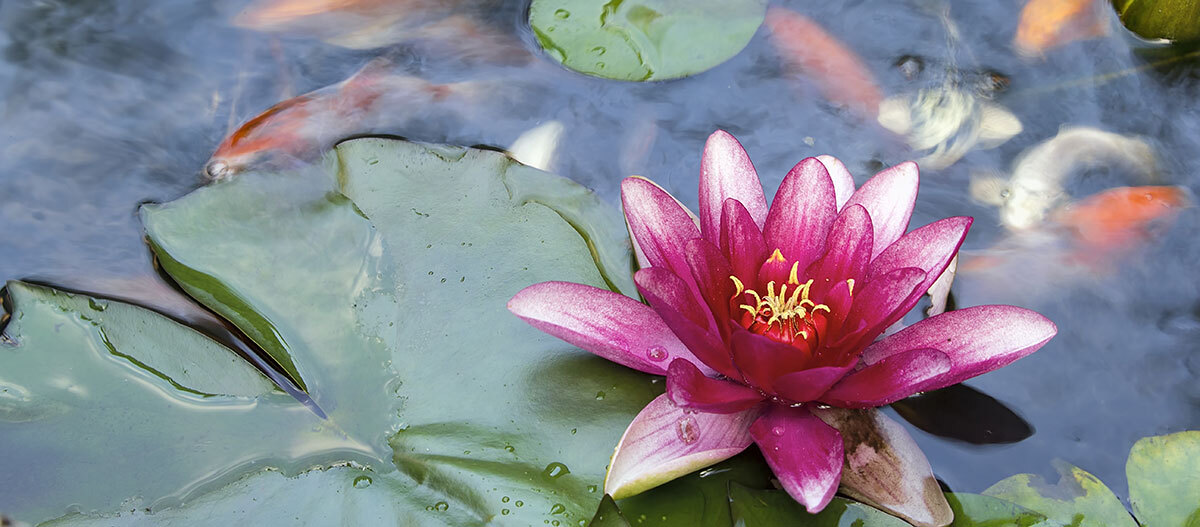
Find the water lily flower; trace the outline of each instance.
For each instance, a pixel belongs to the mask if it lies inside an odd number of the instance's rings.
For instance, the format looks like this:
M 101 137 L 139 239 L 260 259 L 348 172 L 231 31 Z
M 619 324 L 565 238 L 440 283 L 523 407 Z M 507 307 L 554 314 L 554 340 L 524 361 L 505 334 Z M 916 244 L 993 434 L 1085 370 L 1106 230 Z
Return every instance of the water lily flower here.
M 858 188 L 843 163 L 829 156 L 804 159 L 787 174 L 769 207 L 749 156 L 733 136 L 720 130 L 709 137 L 701 163 L 698 219 L 664 190 L 645 178 L 631 177 L 622 182 L 622 203 L 641 268 L 633 277 L 647 304 L 608 290 L 568 282 L 544 282 L 527 287 L 512 298 L 508 309 L 535 327 L 607 359 L 649 373 L 666 376 L 666 393 L 649 403 L 632 422 L 617 446 L 604 487 L 615 498 L 630 496 L 732 456 L 756 442 L 783 489 L 813 513 L 826 507 L 841 483 L 843 492 L 923 525 L 946 525 L 953 518 L 923 456 L 901 427 L 872 409 L 923 391 L 945 387 L 1005 365 L 1042 347 L 1057 331 L 1053 323 L 1033 311 L 1011 306 L 977 306 L 936 315 L 876 340 L 913 307 L 955 257 L 972 220 L 966 217 L 947 218 L 906 233 L 918 187 L 918 167 L 910 161 L 884 170 Z

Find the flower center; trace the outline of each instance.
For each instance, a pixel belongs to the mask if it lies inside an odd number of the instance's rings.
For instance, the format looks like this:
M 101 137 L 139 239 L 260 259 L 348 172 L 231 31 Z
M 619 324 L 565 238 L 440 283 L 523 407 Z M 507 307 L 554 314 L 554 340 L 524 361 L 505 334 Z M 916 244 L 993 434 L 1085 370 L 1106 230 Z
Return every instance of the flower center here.
M 794 262 L 787 282 L 776 287 L 776 281 L 769 281 L 766 285 L 765 294 L 744 287 L 743 283 L 735 276 L 730 276 L 737 290 L 731 301 L 738 301 L 739 297 L 744 302 L 737 307 L 745 312 L 741 316 L 741 324 L 752 332 L 767 336 L 777 341 L 790 344 L 802 341 L 812 346 L 816 343 L 818 325 L 822 325 L 823 317 L 815 316 L 822 312 L 829 313 L 830 309 L 827 305 L 814 302 L 808 295 L 813 282 L 812 278 L 801 284 L 798 277 L 798 262 Z

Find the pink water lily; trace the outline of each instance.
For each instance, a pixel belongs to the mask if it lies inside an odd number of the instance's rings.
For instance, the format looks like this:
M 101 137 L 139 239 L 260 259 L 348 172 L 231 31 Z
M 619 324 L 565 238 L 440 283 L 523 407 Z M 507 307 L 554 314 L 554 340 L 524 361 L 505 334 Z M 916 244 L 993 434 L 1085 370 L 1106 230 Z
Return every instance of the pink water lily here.
M 936 315 L 878 340 L 885 330 L 910 311 L 953 259 L 973 220 L 964 216 L 944 219 L 906 233 L 918 186 L 918 167 L 910 161 L 884 170 L 858 188 L 842 163 L 828 155 L 801 161 L 785 176 L 770 207 L 745 149 L 730 135 L 720 130 L 709 137 L 702 159 L 698 219 L 662 188 L 643 178 L 629 177 L 622 183 L 622 202 L 641 267 L 633 277 L 647 304 L 608 290 L 567 282 L 545 282 L 523 289 L 510 300 L 508 309 L 535 327 L 607 359 L 649 373 L 666 376 L 667 393 L 651 402 L 634 420 L 619 443 L 605 482 L 605 491 L 621 499 L 729 457 L 756 443 L 784 489 L 812 513 L 825 507 L 838 488 L 920 524 L 949 524 L 949 513 L 925 461 L 901 427 L 888 425 L 882 414 L 866 409 L 885 405 L 918 392 L 945 387 L 1005 365 L 1040 348 L 1057 332 L 1053 323 L 1033 311 L 1011 306 L 978 306 Z M 937 496 L 913 507 L 902 503 L 923 492 Z M 881 452 L 880 443 L 862 447 L 873 438 L 887 439 L 894 451 Z M 906 484 L 915 489 L 900 497 L 889 495 Z M 875 484 L 894 472 L 903 481 Z

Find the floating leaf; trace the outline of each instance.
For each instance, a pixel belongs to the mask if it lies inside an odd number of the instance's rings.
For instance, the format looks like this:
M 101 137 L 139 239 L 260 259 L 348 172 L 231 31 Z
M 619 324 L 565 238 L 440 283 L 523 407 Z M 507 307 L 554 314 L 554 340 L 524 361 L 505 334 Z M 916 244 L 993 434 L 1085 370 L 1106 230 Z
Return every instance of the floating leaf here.
M 677 479 L 673 481 L 619 502 L 623 516 L 640 527 L 657 526 L 664 527 L 731 526 L 728 490 L 731 484 L 747 485 L 751 487 L 769 487 L 772 473 L 755 447 L 739 455 L 700 471 Z
M 1000 498 L 1038 512 L 1055 521 L 1080 527 L 1136 527 L 1137 525 L 1113 492 L 1093 475 L 1068 463 L 1059 461 L 1054 464 L 1061 477 L 1056 484 L 1047 483 L 1041 476 L 1032 474 L 1018 474 L 1005 479 L 984 490 L 983 495 Z
M 718 65 L 737 54 L 745 47 L 764 20 L 766 5 L 765 0 L 532 0 L 529 21 L 540 45 L 549 55 L 569 68 L 588 75 L 620 80 L 641 81 L 679 78 L 702 72 Z
M 954 515 L 953 527 L 1030 527 L 1036 525 L 1040 527 L 1057 527 L 1063 525 L 1056 522 L 1048 521 L 1046 516 L 1006 500 L 983 495 L 959 493 L 945 493 Z
M 588 525 L 588 527 L 630 527 L 629 523 L 621 514 L 619 508 L 610 496 L 605 495 L 602 500 L 597 512 Z
M 142 209 L 148 236 L 164 269 L 198 300 L 239 327 L 301 381 L 327 420 L 277 390 L 251 398 L 208 397 L 176 390 L 170 382 L 105 351 L 98 328 L 49 302 L 24 303 L 37 311 L 16 314 L 8 332 L 21 342 L 16 358 L 42 361 L 16 379 L 37 379 L 70 399 L 75 378 L 92 375 L 90 404 L 52 421 L 62 431 L 0 421 L 0 443 L 42 448 L 13 458 L 8 474 L 36 462 L 45 474 L 21 479 L 19 493 L 0 492 L 0 508 L 26 520 L 61 514 L 69 504 L 78 503 L 87 514 L 64 517 L 63 524 L 110 524 L 118 511 L 122 522 L 224 525 L 286 522 L 304 524 L 399 522 L 406 525 L 577 524 L 591 518 L 602 496 L 598 489 L 613 445 L 636 412 L 663 389 L 649 377 L 591 356 L 529 327 L 504 309 L 507 298 L 524 287 L 543 280 L 565 280 L 632 291 L 628 278 L 631 256 L 618 213 L 577 185 L 523 166 L 497 152 L 362 138 L 340 145 L 328 164 L 336 173 L 250 174 L 197 191 L 174 202 Z M 192 331 L 167 320 L 164 327 L 130 335 L 131 344 L 167 354 L 195 354 L 199 345 L 177 335 Z M 86 372 L 73 373 L 47 351 L 74 350 L 95 355 Z M 230 377 L 224 370 L 202 364 L 206 374 L 171 379 L 195 391 L 215 390 L 197 379 Z M 135 495 L 152 504 L 153 515 L 129 514 L 130 501 Z M 362 468 L 337 467 L 294 477 L 301 469 L 351 463 Z M 312 509 L 333 499 L 347 506 Z M 261 467 L 282 467 L 285 478 Z M 198 336 L 218 353 L 230 352 Z M 152 359 L 160 373 L 171 365 Z
M 785 492 L 778 490 L 756 490 L 735 483 L 729 486 L 729 501 L 733 524 L 742 527 L 830 527 L 847 526 L 892 527 L 908 527 L 909 524 L 900 519 L 868 506 L 841 498 L 835 497 L 820 513 L 811 514 Z
M 1129 498 L 1134 514 L 1142 525 L 1149 527 L 1200 527 L 1200 431 L 1185 431 L 1167 435 L 1143 438 L 1133 445 L 1126 466 L 1126 472 L 1129 483 Z
M 1151 39 L 1165 39 L 1179 41 L 1190 41 L 1200 39 L 1200 0 L 1112 0 L 1122 22 L 1127 28 L 1143 37 Z

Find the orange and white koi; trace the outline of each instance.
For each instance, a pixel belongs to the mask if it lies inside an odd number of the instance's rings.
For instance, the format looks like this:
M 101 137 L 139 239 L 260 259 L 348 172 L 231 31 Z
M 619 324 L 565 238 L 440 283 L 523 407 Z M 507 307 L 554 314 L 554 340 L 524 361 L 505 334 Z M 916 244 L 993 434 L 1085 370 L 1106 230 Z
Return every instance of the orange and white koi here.
M 269 154 L 282 154 L 302 158 L 312 157 L 348 135 L 370 131 L 371 125 L 368 121 L 395 108 L 413 107 L 437 102 L 455 93 L 457 85 L 437 85 L 420 78 L 389 74 L 386 62 L 374 61 L 347 80 L 279 103 L 247 121 L 222 141 L 205 167 L 206 177 L 212 181 L 228 179 Z

